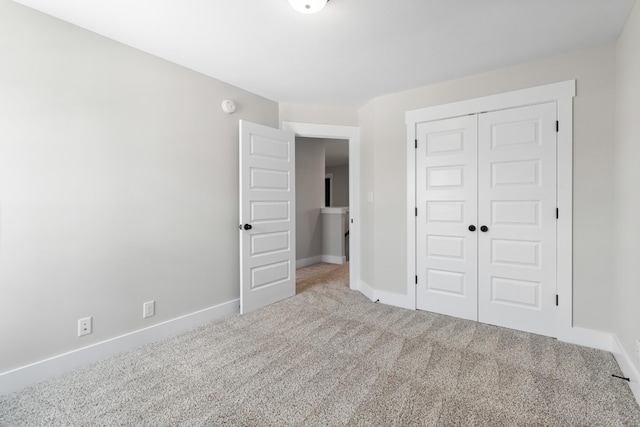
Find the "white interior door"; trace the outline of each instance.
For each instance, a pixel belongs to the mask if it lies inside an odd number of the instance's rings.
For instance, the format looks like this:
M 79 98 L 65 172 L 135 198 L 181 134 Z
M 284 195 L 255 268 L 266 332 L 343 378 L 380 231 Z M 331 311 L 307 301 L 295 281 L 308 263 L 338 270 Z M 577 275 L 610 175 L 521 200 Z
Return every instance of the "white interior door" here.
M 416 177 L 416 198 L 417 202 L 416 235 L 417 277 L 416 300 L 417 308 L 477 321 L 477 242 L 478 232 L 475 228 L 477 223 L 477 115 L 420 124 L 417 128 Z
M 245 313 L 295 295 L 295 137 L 294 133 L 263 126 L 240 120 L 240 312 Z
M 549 336 L 556 335 L 556 172 L 556 103 L 550 103 L 488 113 L 479 115 L 479 164 L 478 197 L 479 226 L 487 226 L 487 231 L 479 233 L 479 321 Z

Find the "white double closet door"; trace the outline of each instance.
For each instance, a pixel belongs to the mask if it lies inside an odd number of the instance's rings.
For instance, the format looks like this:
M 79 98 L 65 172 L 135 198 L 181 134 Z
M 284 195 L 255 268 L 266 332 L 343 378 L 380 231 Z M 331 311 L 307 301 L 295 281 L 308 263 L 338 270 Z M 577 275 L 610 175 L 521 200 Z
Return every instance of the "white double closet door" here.
M 556 336 L 556 182 L 557 178 L 556 149 L 556 102 L 418 124 L 417 130 L 416 181 L 417 219 L 417 308 L 430 311 L 549 336 Z

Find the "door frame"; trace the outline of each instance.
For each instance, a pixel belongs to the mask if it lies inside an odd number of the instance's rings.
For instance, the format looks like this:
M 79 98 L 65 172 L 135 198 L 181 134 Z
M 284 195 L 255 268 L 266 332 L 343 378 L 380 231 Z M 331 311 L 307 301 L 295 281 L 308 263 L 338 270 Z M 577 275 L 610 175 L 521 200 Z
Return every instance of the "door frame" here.
M 407 128 L 407 255 L 407 295 L 409 306 L 416 307 L 416 228 L 415 219 L 416 197 L 416 154 L 415 145 L 417 124 L 456 117 L 550 102 L 556 103 L 559 126 L 557 137 L 557 206 L 559 210 L 559 217 L 557 223 L 557 293 L 559 298 L 556 337 L 564 341 L 573 341 L 577 339 L 573 321 L 572 262 L 572 228 L 573 206 L 572 200 L 573 176 L 573 99 L 576 95 L 576 79 L 514 91 L 456 102 L 429 107 L 406 112 L 405 121 Z
M 359 127 L 291 122 L 282 122 L 281 130 L 293 131 L 296 137 L 339 139 L 348 140 L 349 148 L 349 255 L 350 290 L 359 290 L 360 276 L 360 227 L 359 223 L 360 203 L 360 132 Z

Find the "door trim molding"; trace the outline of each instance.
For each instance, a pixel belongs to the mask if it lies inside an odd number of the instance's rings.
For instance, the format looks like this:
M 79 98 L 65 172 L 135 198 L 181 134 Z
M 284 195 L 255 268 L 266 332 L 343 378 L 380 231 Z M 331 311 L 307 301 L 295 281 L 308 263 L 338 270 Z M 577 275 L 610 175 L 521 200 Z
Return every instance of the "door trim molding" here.
M 350 288 L 354 290 L 359 290 L 360 276 L 360 227 L 359 223 L 360 203 L 360 131 L 358 127 L 333 125 L 316 124 L 293 122 L 283 122 L 281 126 L 282 130 L 293 131 L 296 136 L 314 138 L 343 139 L 348 140 L 349 146 L 349 219 L 354 222 L 349 224 L 350 239 L 349 243 L 350 283 Z
M 490 111 L 494 111 L 550 102 L 556 102 L 558 119 L 560 125 L 557 137 L 557 204 L 560 213 L 557 225 L 557 291 L 559 296 L 557 338 L 569 342 L 573 335 L 572 248 L 572 227 L 573 207 L 572 203 L 573 173 L 573 99 L 576 95 L 576 80 L 569 80 L 561 82 L 472 99 L 409 111 L 405 115 L 405 122 L 407 126 L 407 205 L 406 213 L 407 235 L 407 305 L 416 309 L 416 287 L 415 283 L 416 265 L 416 226 L 415 221 L 416 193 L 415 144 L 417 124 L 422 123 Z

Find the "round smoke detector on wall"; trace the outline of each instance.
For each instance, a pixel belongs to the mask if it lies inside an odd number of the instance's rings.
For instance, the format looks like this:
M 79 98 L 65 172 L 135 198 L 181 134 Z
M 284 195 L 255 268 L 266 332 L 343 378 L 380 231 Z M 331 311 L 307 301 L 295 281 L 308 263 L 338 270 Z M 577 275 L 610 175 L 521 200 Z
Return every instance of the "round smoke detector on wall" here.
M 230 114 L 236 111 L 236 106 L 234 102 L 226 99 L 222 101 L 222 109 L 225 113 Z

